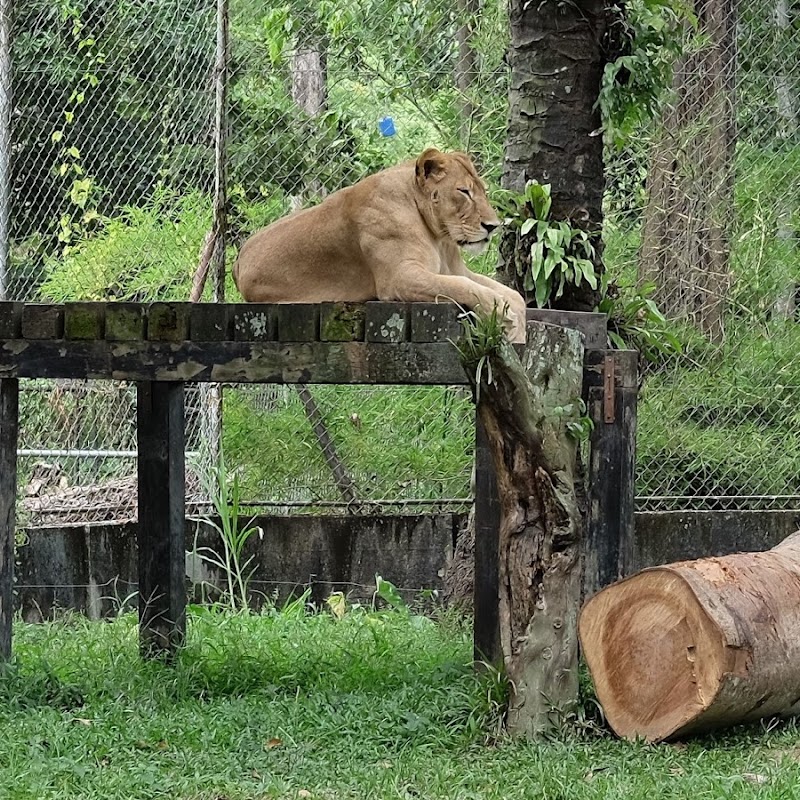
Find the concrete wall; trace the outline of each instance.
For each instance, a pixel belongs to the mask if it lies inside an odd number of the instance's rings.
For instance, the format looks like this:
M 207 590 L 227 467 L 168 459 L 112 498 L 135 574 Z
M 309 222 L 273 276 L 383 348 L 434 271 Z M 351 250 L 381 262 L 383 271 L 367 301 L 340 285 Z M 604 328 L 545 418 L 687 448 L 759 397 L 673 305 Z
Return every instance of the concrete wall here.
M 263 537 L 251 536 L 245 555 L 256 568 L 252 583 L 255 606 L 265 597 L 282 600 L 308 586 L 313 601 L 322 602 L 332 591 L 343 590 L 355 599 L 370 599 L 376 572 L 412 596 L 421 589 L 441 589 L 441 570 L 452 552 L 457 533 L 465 516 L 447 514 L 431 516 L 345 517 L 273 517 L 256 520 L 263 530 Z M 114 614 L 122 605 L 135 606 L 137 586 L 136 524 L 90 525 L 43 529 L 27 533 L 27 543 L 17 548 L 16 603 L 26 620 L 35 621 L 51 616 L 56 609 L 72 608 L 95 618 Z M 221 584 L 220 575 L 203 560 L 187 552 L 186 566 L 190 590 L 197 600 L 214 593 L 207 584 Z M 209 528 L 188 523 L 187 550 L 194 544 L 218 548 L 216 535 Z
M 356 599 L 370 599 L 376 572 L 411 594 L 422 588 L 441 589 L 443 571 L 466 517 L 447 514 L 424 517 L 277 517 L 258 519 L 265 535 L 252 537 L 246 556 L 253 555 L 255 602 L 264 597 L 275 597 L 280 601 L 308 585 L 314 601 L 320 603 L 332 591 L 343 590 Z M 26 620 L 34 621 L 51 616 L 56 609 L 73 608 L 95 618 L 116 613 L 122 605 L 135 606 L 137 562 L 134 524 L 73 526 L 29 532 L 28 542 L 17 549 L 16 601 Z M 765 550 L 800 528 L 800 511 L 784 512 L 674 512 L 637 514 L 633 571 L 660 563 L 745 550 Z M 204 596 L 204 582 L 218 583 L 219 579 L 204 561 L 187 554 L 187 578 L 196 598 Z M 198 530 L 191 524 L 186 539 L 190 549 L 196 535 L 199 546 L 215 544 L 214 536 L 207 528 Z
M 677 561 L 744 551 L 756 551 L 769 549 L 800 528 L 800 510 L 788 511 L 708 511 L 686 512 L 637 512 L 635 516 L 635 539 L 631 572 L 647 567 Z

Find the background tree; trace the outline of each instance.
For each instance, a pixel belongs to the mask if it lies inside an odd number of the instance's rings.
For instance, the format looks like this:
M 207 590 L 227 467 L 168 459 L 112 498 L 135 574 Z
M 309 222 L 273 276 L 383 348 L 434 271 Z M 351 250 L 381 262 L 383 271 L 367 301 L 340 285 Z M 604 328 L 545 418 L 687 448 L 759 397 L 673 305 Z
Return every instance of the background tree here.
M 602 207 L 604 187 L 603 144 L 599 98 L 605 65 L 616 54 L 609 51 L 610 35 L 619 9 L 605 0 L 579 0 L 567 3 L 550 1 L 535 3 L 511 0 L 509 10 L 511 28 L 509 114 L 502 182 L 503 187 L 519 194 L 531 179 L 551 186 L 551 218 L 589 233 L 595 240 L 593 266 L 597 275 L 603 272 L 599 239 L 603 216 Z M 566 286 L 562 297 L 550 305 L 591 312 L 599 301 L 598 285 L 584 281 Z M 501 249 L 501 272 L 505 280 L 530 296 L 532 287 L 524 282 L 524 273 L 513 253 L 520 243 L 515 234 L 506 234 Z
M 671 99 L 663 115 L 661 134 L 653 149 L 648 174 L 649 199 L 645 215 L 640 270 L 641 279 L 656 284 L 655 299 L 668 317 L 690 320 L 709 336 L 720 340 L 724 331 L 723 312 L 731 285 L 729 229 L 733 210 L 733 171 L 736 136 L 734 93 L 737 57 L 736 32 L 736 3 L 732 0 L 694 0 L 697 34 L 675 68 Z

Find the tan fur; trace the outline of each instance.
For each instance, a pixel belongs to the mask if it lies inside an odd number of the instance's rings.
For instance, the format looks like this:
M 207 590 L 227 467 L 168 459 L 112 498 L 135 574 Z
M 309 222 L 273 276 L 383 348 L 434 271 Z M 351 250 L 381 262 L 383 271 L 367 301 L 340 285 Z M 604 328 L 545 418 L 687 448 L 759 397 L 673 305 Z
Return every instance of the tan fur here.
M 233 272 L 237 287 L 246 301 L 267 303 L 382 300 L 391 301 L 451 301 L 487 314 L 496 305 L 503 314 L 512 341 L 525 341 L 525 302 L 517 292 L 487 277 L 470 272 L 462 259 L 460 247 L 476 250 L 485 248 L 492 230 L 501 224 L 489 203 L 484 186 L 469 158 L 463 153 L 443 153 L 430 148 L 417 159 L 383 171 L 330 195 L 320 205 L 290 215 L 254 233 L 243 245 Z

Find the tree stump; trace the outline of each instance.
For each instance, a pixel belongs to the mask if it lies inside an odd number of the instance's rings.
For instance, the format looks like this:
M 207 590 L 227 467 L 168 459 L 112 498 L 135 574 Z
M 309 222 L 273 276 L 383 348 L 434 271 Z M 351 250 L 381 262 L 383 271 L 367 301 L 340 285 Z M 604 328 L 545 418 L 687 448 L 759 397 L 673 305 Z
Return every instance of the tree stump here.
M 588 601 L 581 612 L 579 630 L 584 654 L 595 684 L 597 695 L 612 729 L 621 736 L 655 742 L 770 716 L 791 716 L 800 713 L 800 531 L 769 551 L 701 559 L 648 569 L 604 589 Z
M 498 557 L 498 614 L 503 662 L 512 687 L 507 728 L 513 733 L 536 735 L 551 730 L 578 700 L 577 621 L 581 589 L 580 544 L 581 523 L 575 495 L 576 440 L 568 434 L 568 424 L 580 416 L 583 351 L 579 332 L 534 322 L 528 324 L 528 342 L 520 359 L 502 335 L 486 334 L 491 321 L 481 320 L 459 343 L 462 360 L 475 390 L 477 408 L 495 468 L 500 506 Z

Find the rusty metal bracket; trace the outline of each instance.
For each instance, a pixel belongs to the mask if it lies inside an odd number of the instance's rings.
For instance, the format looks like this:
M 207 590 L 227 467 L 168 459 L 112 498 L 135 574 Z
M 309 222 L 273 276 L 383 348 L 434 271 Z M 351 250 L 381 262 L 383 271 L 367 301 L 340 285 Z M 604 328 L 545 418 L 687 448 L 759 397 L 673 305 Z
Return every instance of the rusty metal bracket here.
M 603 369 L 603 417 L 606 424 L 614 423 L 616 417 L 615 398 L 616 383 L 615 379 L 616 367 L 615 357 L 613 353 L 608 353 L 604 356 Z

